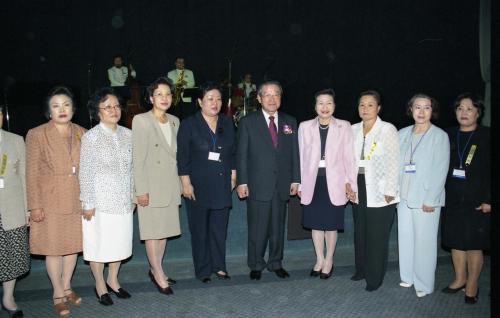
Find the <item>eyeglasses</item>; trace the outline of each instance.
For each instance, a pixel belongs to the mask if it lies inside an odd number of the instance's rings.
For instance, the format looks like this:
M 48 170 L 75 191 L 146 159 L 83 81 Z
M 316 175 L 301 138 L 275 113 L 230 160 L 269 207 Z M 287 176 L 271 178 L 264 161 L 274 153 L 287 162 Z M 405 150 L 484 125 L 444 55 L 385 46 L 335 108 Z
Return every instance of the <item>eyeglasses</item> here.
M 109 105 L 104 107 L 98 107 L 102 110 L 107 111 L 105 112 L 110 112 L 114 110 L 121 110 L 121 106 L 119 105 L 115 105 L 113 106 Z

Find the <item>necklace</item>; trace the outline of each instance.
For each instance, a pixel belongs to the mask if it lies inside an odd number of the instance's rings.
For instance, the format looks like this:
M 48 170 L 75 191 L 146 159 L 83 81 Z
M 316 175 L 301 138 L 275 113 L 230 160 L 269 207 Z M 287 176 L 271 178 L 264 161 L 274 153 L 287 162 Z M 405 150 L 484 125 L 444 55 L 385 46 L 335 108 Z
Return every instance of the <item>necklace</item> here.
M 325 130 L 329 128 L 329 124 L 324 125 L 320 124 L 319 128 L 323 130 Z

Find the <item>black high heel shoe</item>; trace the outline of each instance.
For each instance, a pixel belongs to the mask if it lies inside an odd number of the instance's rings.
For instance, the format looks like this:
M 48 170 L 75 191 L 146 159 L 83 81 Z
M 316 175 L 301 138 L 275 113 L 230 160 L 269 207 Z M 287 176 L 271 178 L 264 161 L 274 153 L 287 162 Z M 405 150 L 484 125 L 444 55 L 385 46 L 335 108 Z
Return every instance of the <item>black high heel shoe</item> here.
M 122 288 L 119 288 L 117 292 L 106 283 L 107 290 L 113 292 L 117 297 L 122 299 L 126 299 L 131 297 L 131 294 L 127 292 L 127 291 Z
M 473 304 L 477 303 L 479 296 L 478 298 L 479 294 L 479 287 L 476 294 L 477 295 L 470 297 L 472 296 L 469 296 L 465 295 L 464 298 L 465 303 L 469 304 Z
M 173 289 L 169 286 L 165 287 L 164 288 L 159 285 L 156 281 L 153 274 L 152 275 L 151 269 L 148 273 L 148 275 L 153 283 L 154 283 L 161 294 L 170 295 L 174 294 L 173 293 Z
M 99 295 L 96 289 L 94 289 L 96 295 L 100 304 L 105 306 L 109 306 L 114 304 L 113 301 L 110 296 L 109 293 L 105 293 L 100 296 Z
M 215 273 L 217 278 L 223 280 L 227 280 L 231 279 L 231 278 L 226 271 L 225 273 L 224 271 L 224 274 L 221 274 L 217 272 L 218 273 Z
M 452 288 L 448 286 L 442 289 L 442 292 L 448 294 L 454 294 L 461 290 L 463 290 L 466 286 L 466 284 L 463 284 L 463 285 L 457 288 Z
M 314 267 L 310 272 L 310 276 L 312 277 L 316 277 L 320 276 L 321 271 L 320 270 L 318 271 L 314 270 Z
M 333 265 L 332 268 L 329 273 L 325 273 L 321 272 L 320 275 L 320 279 L 327 279 L 332 275 L 333 269 Z
M 8 309 L 2 304 L 1 306 L 2 310 L 6 311 L 8 314 L 10 318 L 19 318 L 24 317 L 23 311 L 18 309 L 12 310 Z

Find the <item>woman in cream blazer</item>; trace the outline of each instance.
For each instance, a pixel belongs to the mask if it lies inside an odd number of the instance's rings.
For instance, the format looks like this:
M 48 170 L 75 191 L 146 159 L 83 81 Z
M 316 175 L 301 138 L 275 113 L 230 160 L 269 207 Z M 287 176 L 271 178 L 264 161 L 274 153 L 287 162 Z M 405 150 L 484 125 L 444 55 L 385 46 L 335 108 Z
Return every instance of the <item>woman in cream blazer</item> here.
M 2 130 L 3 116 L 2 106 L 0 104 L 0 243 L 0 281 L 2 282 L 3 294 L 1 306 L 9 315 L 9 317 L 23 317 L 23 312 L 17 308 L 14 298 L 14 289 L 17 278 L 30 270 L 30 258 L 28 244 L 27 215 L 26 211 L 25 172 L 25 145 L 22 137 Z
M 380 96 L 378 92 L 371 90 L 360 93 L 358 105 L 359 115 L 362 121 L 352 126 L 354 139 L 358 189 L 358 203 L 353 205 L 355 256 L 355 263 L 356 273 L 350 278 L 356 281 L 366 279 L 366 291 L 373 291 L 379 288 L 383 281 L 387 264 L 389 239 L 395 212 L 395 205 L 399 200 L 399 142 L 397 130 L 392 124 L 381 120 L 378 116 L 381 107 L 380 102 Z
M 132 125 L 133 147 L 133 160 L 135 184 L 135 188 L 138 204 L 139 227 L 141 240 L 145 240 L 146 250 L 151 269 L 148 274 L 162 294 L 171 294 L 172 290 L 169 285 L 175 284 L 175 280 L 166 276 L 162 267 L 164 253 L 168 237 L 176 236 L 181 234 L 179 221 L 180 185 L 177 168 L 176 154 L 177 150 L 177 132 L 179 128 L 179 118 L 166 113 L 172 103 L 171 82 L 165 78 L 159 78 L 148 87 L 149 98 L 153 106 L 152 111 L 134 116 Z

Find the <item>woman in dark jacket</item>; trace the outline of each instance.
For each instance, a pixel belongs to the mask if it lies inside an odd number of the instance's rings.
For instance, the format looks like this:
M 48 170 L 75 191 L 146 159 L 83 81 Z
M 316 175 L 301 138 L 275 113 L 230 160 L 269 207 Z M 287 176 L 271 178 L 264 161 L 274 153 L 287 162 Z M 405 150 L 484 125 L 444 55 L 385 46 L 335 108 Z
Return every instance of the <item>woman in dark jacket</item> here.
M 478 123 L 484 111 L 483 102 L 470 94 L 466 93 L 457 97 L 455 104 L 455 114 L 460 127 L 455 127 L 448 130 L 450 142 L 450 163 L 446 186 L 446 209 L 443 215 L 442 232 L 442 244 L 450 248 L 455 272 L 455 280 L 441 291 L 445 293 L 455 293 L 465 288 L 465 302 L 471 304 L 477 303 L 478 297 L 478 280 L 483 264 L 483 250 L 488 250 L 490 245 L 491 194 L 490 189 L 491 178 L 490 147 L 490 133 L 489 128 L 481 126 Z
M 211 282 L 211 273 L 216 274 L 219 279 L 229 279 L 225 262 L 225 252 L 227 228 L 229 209 L 232 205 L 231 194 L 236 182 L 235 157 L 235 137 L 233 121 L 228 117 L 219 115 L 221 107 L 221 93 L 218 87 L 209 83 L 200 87 L 202 96 L 197 100 L 202 110 L 182 121 L 178 132 L 177 141 L 178 147 L 177 151 L 178 171 L 182 185 L 182 193 L 185 199 L 191 236 L 192 251 L 196 277 L 205 283 Z

